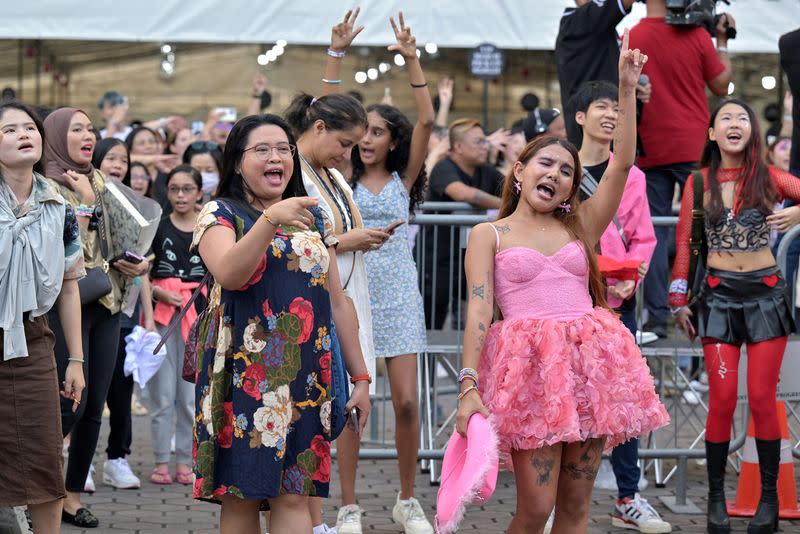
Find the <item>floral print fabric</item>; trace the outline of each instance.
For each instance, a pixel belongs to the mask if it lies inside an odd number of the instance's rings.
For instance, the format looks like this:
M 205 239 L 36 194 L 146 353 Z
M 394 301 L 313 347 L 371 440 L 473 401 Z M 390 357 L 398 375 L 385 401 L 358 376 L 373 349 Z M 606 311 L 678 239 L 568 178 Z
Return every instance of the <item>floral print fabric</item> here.
M 327 497 L 330 477 L 330 432 L 331 362 L 330 343 L 331 309 L 327 283 L 329 260 L 328 249 L 337 241 L 319 209 L 313 207 L 316 223 L 308 232 L 290 227 L 280 228 L 250 280 L 241 288 L 232 291 L 215 284 L 209 298 L 209 310 L 198 330 L 198 374 L 196 386 L 196 414 L 194 442 L 195 498 L 216 501 L 225 494 L 247 499 L 264 500 L 286 493 Z M 207 203 L 198 218 L 192 246 L 197 247 L 206 229 L 219 225 L 232 229 L 239 241 L 255 223 L 252 217 L 234 203 L 222 200 Z

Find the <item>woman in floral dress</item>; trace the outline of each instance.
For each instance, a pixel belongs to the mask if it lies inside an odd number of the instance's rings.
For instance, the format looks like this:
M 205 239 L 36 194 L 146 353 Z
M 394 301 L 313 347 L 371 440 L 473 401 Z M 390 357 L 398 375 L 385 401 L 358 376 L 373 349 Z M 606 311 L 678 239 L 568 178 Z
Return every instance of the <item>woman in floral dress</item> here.
M 305 196 L 294 139 L 286 122 L 275 115 L 246 116 L 235 125 L 227 142 L 218 200 L 207 203 L 199 217 L 193 243 L 216 281 L 209 297 L 209 311 L 198 331 L 198 372 L 196 394 L 195 457 L 195 498 L 222 503 L 220 533 L 260 532 L 258 510 L 266 504 L 271 510 L 270 533 L 311 532 L 308 496 L 327 497 L 330 474 L 331 386 L 331 326 L 335 320 L 347 368 L 355 384 L 347 409 L 357 407 L 362 429 L 370 410 L 367 373 L 357 337 L 357 322 L 341 288 L 335 258 L 336 239 L 315 200 Z

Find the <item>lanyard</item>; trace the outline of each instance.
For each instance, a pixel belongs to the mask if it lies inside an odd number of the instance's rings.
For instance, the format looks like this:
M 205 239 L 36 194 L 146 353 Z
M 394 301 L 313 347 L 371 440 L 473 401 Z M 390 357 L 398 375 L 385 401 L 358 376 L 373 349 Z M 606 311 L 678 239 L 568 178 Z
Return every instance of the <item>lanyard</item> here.
M 308 162 L 301 154 L 300 157 L 306 164 L 327 193 L 333 200 L 345 226 L 343 234 L 352 229 L 353 219 L 352 212 L 346 195 L 328 169 L 323 167 L 329 180 L 336 192 L 336 194 L 333 192 L 327 182 L 323 180 L 313 167 Z M 340 204 L 340 200 L 344 206 L 344 210 Z

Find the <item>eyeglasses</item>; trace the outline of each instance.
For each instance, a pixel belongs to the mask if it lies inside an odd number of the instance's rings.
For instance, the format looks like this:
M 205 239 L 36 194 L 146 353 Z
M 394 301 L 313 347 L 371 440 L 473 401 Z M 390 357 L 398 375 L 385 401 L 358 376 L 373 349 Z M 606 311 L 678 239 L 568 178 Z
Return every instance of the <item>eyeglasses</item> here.
M 168 189 L 168 194 L 175 195 L 182 193 L 187 196 L 194 193 L 199 189 L 195 186 L 191 186 L 187 185 L 188 186 L 177 187 L 179 186 L 170 186 Z
M 220 148 L 219 144 L 211 141 L 195 141 L 188 146 L 194 150 L 204 150 L 202 149 L 211 150 L 219 150 Z
M 288 144 L 279 144 L 275 146 L 271 146 L 266 144 L 261 144 L 246 148 L 242 151 L 245 152 L 252 150 L 258 159 L 265 161 L 269 159 L 274 150 L 280 158 L 287 159 L 293 157 L 296 151 L 296 145 Z
M 482 138 L 474 139 L 469 140 L 470 143 L 475 145 L 478 146 L 485 146 L 489 145 L 489 140 L 485 137 Z

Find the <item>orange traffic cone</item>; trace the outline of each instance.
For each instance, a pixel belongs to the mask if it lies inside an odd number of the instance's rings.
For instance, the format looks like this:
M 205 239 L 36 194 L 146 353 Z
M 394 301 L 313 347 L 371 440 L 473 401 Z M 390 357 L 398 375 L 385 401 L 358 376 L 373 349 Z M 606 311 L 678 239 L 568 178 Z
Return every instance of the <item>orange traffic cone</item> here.
M 748 425 L 747 434 L 742 456 L 742 463 L 735 501 L 728 501 L 727 509 L 730 516 L 745 517 L 753 517 L 760 497 L 761 483 L 755 439 L 754 423 L 751 417 Z M 784 401 L 778 401 L 777 406 L 778 417 L 781 430 L 781 460 L 777 485 L 777 490 L 779 502 L 779 518 L 784 519 L 800 519 L 800 507 L 798 507 L 796 484 L 793 465 L 792 446 L 789 440 L 789 432 Z

